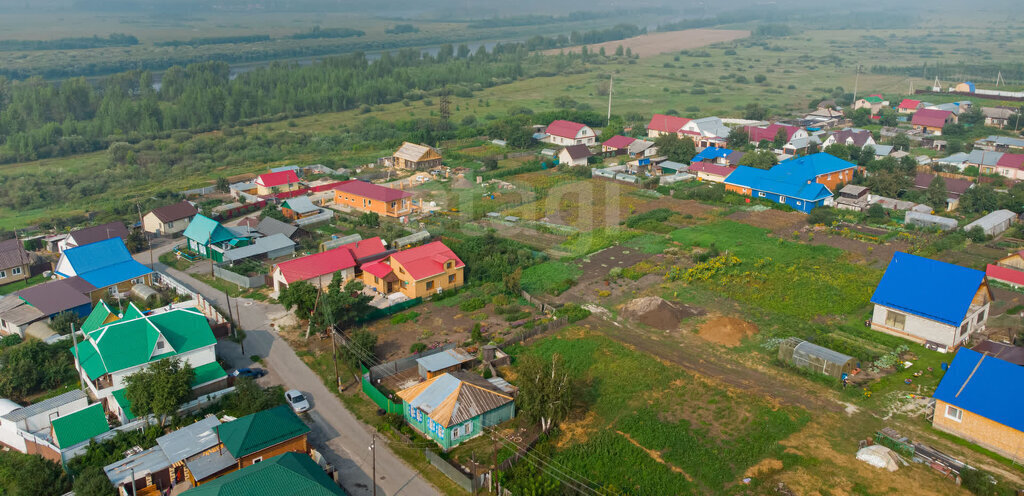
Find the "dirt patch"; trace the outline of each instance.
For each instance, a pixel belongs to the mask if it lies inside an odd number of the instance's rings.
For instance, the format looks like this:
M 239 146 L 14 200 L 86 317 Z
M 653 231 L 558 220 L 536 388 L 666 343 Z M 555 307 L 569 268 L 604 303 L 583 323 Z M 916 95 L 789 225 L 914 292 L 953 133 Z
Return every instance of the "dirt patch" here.
M 589 439 L 590 433 L 594 431 L 594 425 L 597 420 L 597 413 L 591 410 L 587 414 L 578 420 L 574 421 L 567 421 L 560 424 L 559 428 L 561 432 L 556 445 L 560 450 L 576 444 L 584 443 Z
M 779 459 L 767 458 L 762 460 L 757 464 L 747 469 L 743 477 L 754 477 L 764 473 L 768 473 L 780 470 L 783 468 L 783 463 Z
M 630 443 L 644 451 L 655 461 L 668 467 L 674 472 L 681 474 L 686 477 L 687 480 L 692 482 L 693 478 L 680 468 L 673 465 L 665 461 L 659 452 L 645 447 L 638 442 L 632 439 L 630 435 L 621 431 L 615 431 L 629 441 Z
M 473 187 L 473 183 L 467 179 L 462 175 L 458 175 L 452 183 L 452 189 L 468 189 Z
M 632 300 L 623 307 L 623 315 L 648 326 L 664 330 L 674 330 L 679 328 L 680 321 L 687 318 L 703 314 L 703 310 L 685 305 L 675 304 L 655 296 L 649 296 Z
M 699 336 L 708 341 L 730 347 L 739 345 L 744 338 L 757 334 L 758 330 L 754 324 L 743 320 L 732 317 L 721 317 L 711 318 L 699 327 Z
M 791 232 L 806 225 L 806 215 L 798 212 L 788 212 L 772 209 L 765 210 L 746 210 L 733 213 L 726 217 L 732 220 L 757 227 L 769 229 L 774 232 L 781 230 Z
M 750 36 L 750 31 L 740 30 L 692 29 L 680 31 L 652 33 L 616 41 L 587 45 L 589 50 L 596 53 L 602 48 L 608 53 L 614 53 L 618 46 L 631 49 L 632 53 L 642 57 L 700 47 L 720 42 L 729 41 Z M 580 51 L 580 47 L 572 47 L 567 49 L 558 49 L 548 50 L 542 53 L 549 54 L 557 54 L 562 51 Z
M 554 299 L 555 303 L 574 303 L 584 301 L 593 301 L 595 295 L 604 294 L 609 296 L 618 295 L 638 288 L 638 282 L 623 278 L 606 282 L 610 270 L 616 267 L 624 269 L 645 260 L 658 260 L 660 255 L 652 256 L 638 249 L 621 246 L 614 246 L 595 253 L 576 263 L 583 273 L 574 286 Z
M 705 219 L 709 218 L 721 209 L 717 207 L 701 203 L 694 200 L 680 200 L 668 196 L 640 205 L 633 214 L 638 214 L 661 208 L 666 208 L 684 216 L 690 215 L 697 219 Z

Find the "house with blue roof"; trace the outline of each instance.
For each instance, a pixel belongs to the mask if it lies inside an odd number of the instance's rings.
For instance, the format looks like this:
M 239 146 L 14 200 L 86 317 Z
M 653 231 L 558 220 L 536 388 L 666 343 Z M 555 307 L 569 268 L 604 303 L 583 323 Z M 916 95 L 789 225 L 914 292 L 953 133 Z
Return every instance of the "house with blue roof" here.
M 738 164 L 740 159 L 744 156 L 743 152 L 736 151 L 725 148 L 718 148 L 710 147 L 704 149 L 691 159 L 691 163 L 706 162 L 718 165 L 734 166 Z
M 151 285 L 153 271 L 133 258 L 121 238 L 114 237 L 109 239 L 67 249 L 63 252 L 54 272 L 61 279 L 77 277 L 94 287 L 88 292 L 93 304 L 99 301 L 105 294 L 128 293 L 135 284 Z
M 1019 462 L 1024 459 L 1024 396 L 1019 393 L 1020 384 L 1024 383 L 1024 367 L 1000 359 L 990 355 L 961 347 L 934 393 L 935 407 L 932 426 Z
M 183 235 L 187 240 L 188 248 L 202 256 L 218 262 L 224 262 L 224 253 L 231 249 L 249 245 L 254 234 L 247 234 L 239 230 L 232 230 L 222 225 L 217 221 L 198 213 L 185 230 Z
M 874 307 L 871 323 L 872 329 L 905 338 L 942 352 L 955 349 L 967 341 L 972 334 L 985 329 L 990 305 L 993 297 L 984 272 L 906 253 L 896 252 L 890 262 L 871 299 Z
M 852 180 L 857 167 L 856 165 L 826 153 L 818 153 L 784 161 L 767 170 L 744 166 L 740 166 L 727 177 L 724 182 L 727 190 L 744 195 L 788 205 L 799 211 L 806 213 L 817 207 L 832 205 L 833 190 Z

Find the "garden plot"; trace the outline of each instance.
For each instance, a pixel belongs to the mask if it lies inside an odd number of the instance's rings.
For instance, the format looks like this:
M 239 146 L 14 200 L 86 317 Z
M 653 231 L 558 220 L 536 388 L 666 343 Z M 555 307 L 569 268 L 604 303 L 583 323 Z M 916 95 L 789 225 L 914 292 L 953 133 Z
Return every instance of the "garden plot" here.
M 771 231 L 788 232 L 798 229 L 806 224 L 807 215 L 798 212 L 777 210 L 768 208 L 764 210 L 756 209 L 748 209 L 733 213 L 727 216 L 728 219 L 753 226 L 767 229 Z
M 602 227 L 617 226 L 628 217 L 655 199 L 633 194 L 638 191 L 638 187 L 615 182 L 586 179 L 551 187 L 545 198 L 505 211 L 505 215 L 511 215 L 529 220 L 541 220 L 555 224 L 570 226 L 583 232 Z
M 631 290 L 641 287 L 637 282 L 630 279 L 609 275 L 623 272 L 628 268 L 652 258 L 661 258 L 643 252 L 639 249 L 621 245 L 617 245 L 603 250 L 584 258 L 569 262 L 558 262 L 568 264 L 577 269 L 578 273 L 575 284 L 560 294 L 556 301 L 561 303 L 593 301 L 597 297 L 607 297 L 625 292 L 627 287 Z

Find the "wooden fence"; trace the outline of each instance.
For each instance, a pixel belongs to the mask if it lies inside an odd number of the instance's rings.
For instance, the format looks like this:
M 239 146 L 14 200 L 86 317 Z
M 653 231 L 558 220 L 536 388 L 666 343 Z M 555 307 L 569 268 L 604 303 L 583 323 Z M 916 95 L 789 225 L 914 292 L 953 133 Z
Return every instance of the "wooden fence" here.
M 553 313 L 559 308 L 555 306 L 547 303 L 531 295 L 524 290 L 522 290 L 521 295 L 526 301 L 540 310 L 544 313 L 549 314 Z

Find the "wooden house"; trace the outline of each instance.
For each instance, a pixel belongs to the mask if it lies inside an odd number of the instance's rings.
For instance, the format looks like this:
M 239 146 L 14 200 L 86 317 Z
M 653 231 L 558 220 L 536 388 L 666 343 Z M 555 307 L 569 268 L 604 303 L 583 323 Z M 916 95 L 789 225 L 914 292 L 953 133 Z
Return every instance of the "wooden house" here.
M 342 183 L 335 187 L 334 204 L 361 212 L 376 213 L 383 217 L 401 218 L 409 215 L 413 212 L 412 199 L 412 194 L 405 191 L 378 185 L 359 180 L 350 180 Z
M 400 292 L 411 299 L 427 296 L 460 287 L 464 284 L 464 271 L 465 265 L 453 251 L 439 241 L 392 253 L 385 258 L 361 265 L 363 282 L 366 286 L 386 295 Z
M 198 213 L 197 208 L 190 202 L 184 200 L 177 203 L 153 209 L 144 216 L 142 222 L 144 232 L 160 235 L 170 235 L 182 232 L 185 230 L 189 223 Z
M 403 142 L 402 146 L 392 155 L 392 163 L 395 168 L 402 169 L 419 170 L 430 169 L 442 165 L 442 156 L 434 147 L 407 142 Z
M 470 372 L 458 371 L 439 375 L 397 393 L 404 402 L 403 414 L 407 423 L 441 446 L 444 450 L 448 450 L 483 433 L 485 428 L 501 423 L 514 417 L 515 407 L 512 393 L 506 391 L 492 381 Z
M 20 239 L 14 238 L 0 242 L 0 285 L 3 285 L 24 280 L 30 278 L 31 259 Z

